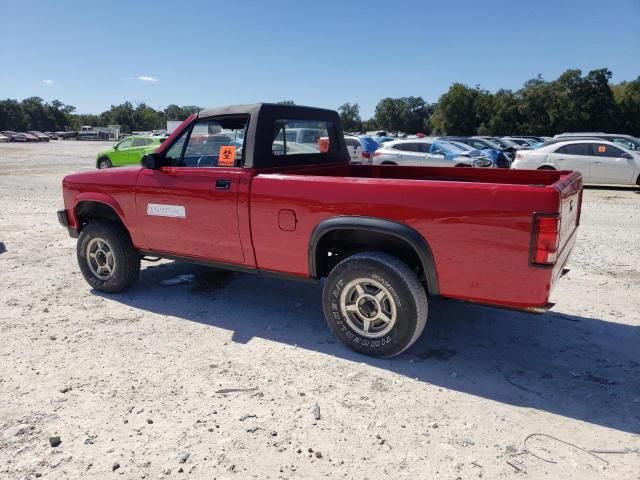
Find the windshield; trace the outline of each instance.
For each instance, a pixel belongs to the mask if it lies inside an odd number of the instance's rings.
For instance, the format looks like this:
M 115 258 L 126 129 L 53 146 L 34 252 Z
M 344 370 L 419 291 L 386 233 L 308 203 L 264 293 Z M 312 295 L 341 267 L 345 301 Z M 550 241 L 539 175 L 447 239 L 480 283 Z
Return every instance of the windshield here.
M 453 142 L 443 141 L 435 141 L 432 145 L 431 153 L 435 153 L 438 150 L 448 154 L 465 154 L 470 150 L 463 149 L 457 144 Z
M 622 147 L 632 151 L 640 151 L 640 140 L 630 138 L 622 137 L 617 137 L 612 139 L 612 142 Z
M 453 141 L 446 142 L 456 146 L 462 150 L 465 151 L 471 151 L 475 150 L 474 148 L 469 145 L 465 144 L 461 142 Z

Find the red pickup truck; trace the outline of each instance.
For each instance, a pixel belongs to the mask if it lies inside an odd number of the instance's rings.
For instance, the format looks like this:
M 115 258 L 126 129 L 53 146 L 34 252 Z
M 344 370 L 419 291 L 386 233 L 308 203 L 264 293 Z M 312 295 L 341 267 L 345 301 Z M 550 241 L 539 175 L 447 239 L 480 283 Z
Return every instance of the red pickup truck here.
M 123 292 L 137 280 L 142 259 L 149 256 L 201 263 L 216 267 L 278 275 L 297 280 L 323 280 L 323 311 L 330 328 L 345 344 L 359 352 L 376 356 L 393 356 L 407 349 L 420 335 L 426 323 L 429 296 L 441 296 L 530 311 L 547 305 L 552 286 L 560 275 L 575 241 L 581 206 L 582 180 L 579 173 L 567 171 L 515 171 L 498 169 L 411 167 L 350 164 L 339 118 L 335 111 L 290 105 L 258 104 L 204 110 L 188 118 L 153 154 L 144 157 L 140 166 L 72 174 L 63 179 L 64 209 L 58 212 L 59 220 L 77 240 L 77 257 L 81 271 L 91 287 L 104 292 Z

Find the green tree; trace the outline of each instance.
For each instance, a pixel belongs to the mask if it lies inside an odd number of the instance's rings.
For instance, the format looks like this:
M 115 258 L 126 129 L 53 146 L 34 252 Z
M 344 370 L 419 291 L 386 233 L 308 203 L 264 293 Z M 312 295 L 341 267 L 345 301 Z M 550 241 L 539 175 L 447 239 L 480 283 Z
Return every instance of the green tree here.
M 364 132 L 370 131 L 377 130 L 380 128 L 379 126 L 376 122 L 374 118 L 369 118 L 371 119 L 365 120 L 362 122 L 361 131 Z
M 338 112 L 339 111 L 343 129 L 345 131 L 360 131 L 362 127 L 362 120 L 360 116 L 359 110 L 359 106 L 356 102 L 355 104 L 346 103 L 338 108 Z
M 623 82 L 612 86 L 612 89 L 619 114 L 618 120 L 616 123 L 618 131 L 634 135 L 637 137 L 640 136 L 640 76 L 636 79 L 629 82 Z
M 440 97 L 432 117 L 431 121 L 434 132 L 439 134 L 456 135 L 471 135 L 476 133 L 480 123 L 476 114 L 476 101 L 480 93 L 478 89 L 471 88 L 466 85 L 459 83 L 454 83 L 445 94 Z
M 8 99 L 0 101 L 0 130 L 23 131 L 27 129 L 28 119 L 24 113 L 20 104 L 17 100 Z
M 393 98 L 387 97 L 379 102 L 376 107 L 374 116 L 376 124 L 383 129 L 390 131 L 399 131 L 413 133 L 425 130 L 425 127 L 432 112 L 432 108 L 426 104 L 422 97 L 411 97 Z

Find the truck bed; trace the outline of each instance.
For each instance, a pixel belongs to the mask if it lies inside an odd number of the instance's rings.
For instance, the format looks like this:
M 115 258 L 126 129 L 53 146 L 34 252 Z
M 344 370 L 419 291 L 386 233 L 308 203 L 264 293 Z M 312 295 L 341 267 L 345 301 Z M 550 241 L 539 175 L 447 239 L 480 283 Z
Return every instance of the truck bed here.
M 407 167 L 360 165 L 328 165 L 320 167 L 295 168 L 256 172 L 251 185 L 251 231 L 258 268 L 309 276 L 308 254 L 302 246 L 307 245 L 316 225 L 329 218 L 341 215 L 371 217 L 391 220 L 409 226 L 421 234 L 430 246 L 435 260 L 439 293 L 443 296 L 519 308 L 542 306 L 547 303 L 554 280 L 558 277 L 574 243 L 579 211 L 573 211 L 573 205 L 578 206 L 582 183 L 579 173 L 563 171 L 516 171 L 492 169 Z M 530 261 L 532 245 L 534 213 L 556 214 L 561 212 L 564 216 L 557 263 L 551 267 L 532 266 Z M 278 226 L 278 217 L 283 210 L 295 211 L 296 225 L 294 232 L 284 231 Z
M 344 177 L 373 179 L 424 180 L 456 182 L 464 182 L 519 185 L 546 186 L 552 185 L 571 172 L 566 171 L 546 170 L 529 170 L 517 171 L 506 169 L 490 169 L 435 167 L 417 167 L 355 164 L 343 165 L 337 165 L 315 166 L 285 169 L 278 169 L 278 173 L 289 175 L 304 175 L 328 177 Z

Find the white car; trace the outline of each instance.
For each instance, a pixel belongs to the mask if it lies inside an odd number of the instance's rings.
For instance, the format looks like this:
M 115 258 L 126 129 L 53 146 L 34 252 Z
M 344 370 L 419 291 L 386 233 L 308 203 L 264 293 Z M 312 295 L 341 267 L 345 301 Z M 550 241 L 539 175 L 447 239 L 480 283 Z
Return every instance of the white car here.
M 573 170 L 578 171 L 582 174 L 584 183 L 605 184 L 640 185 L 640 155 L 626 150 L 611 142 L 594 140 L 577 140 L 554 143 L 532 150 L 522 150 L 517 152 L 511 168 L 518 169 L 563 170 Z
M 0 143 L 6 143 L 10 141 L 10 138 L 1 134 L 0 135 Z
M 493 167 L 493 162 L 486 158 L 475 158 L 470 156 L 469 152 L 461 149 L 450 142 L 435 140 L 446 146 L 447 154 L 438 147 L 432 148 L 435 139 L 424 138 L 412 140 L 397 140 L 386 143 L 373 154 L 373 164 L 388 165 L 418 166 L 475 167 Z
M 365 158 L 363 154 L 363 146 L 360 141 L 358 137 L 354 136 L 345 136 L 344 138 L 347 149 L 351 159 L 351 163 L 368 163 L 369 159 Z

